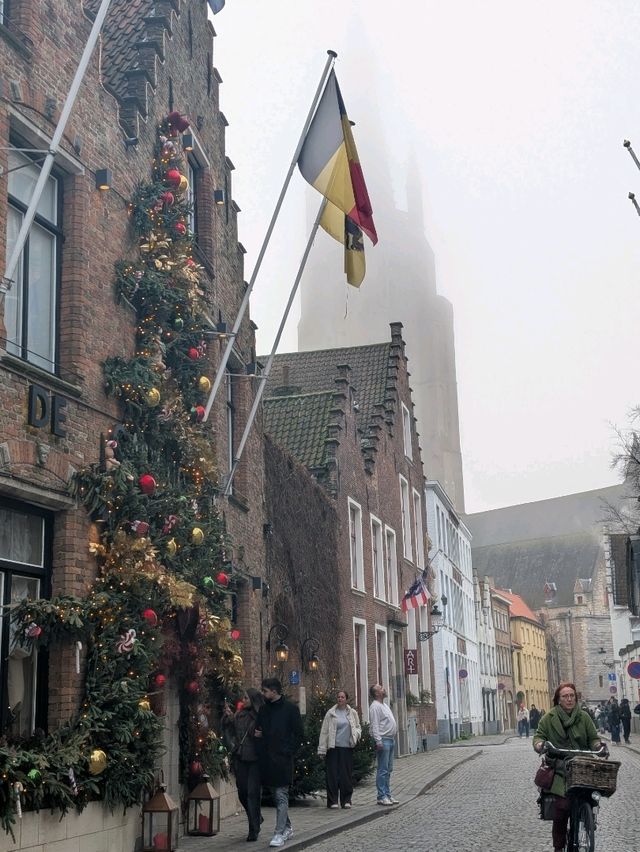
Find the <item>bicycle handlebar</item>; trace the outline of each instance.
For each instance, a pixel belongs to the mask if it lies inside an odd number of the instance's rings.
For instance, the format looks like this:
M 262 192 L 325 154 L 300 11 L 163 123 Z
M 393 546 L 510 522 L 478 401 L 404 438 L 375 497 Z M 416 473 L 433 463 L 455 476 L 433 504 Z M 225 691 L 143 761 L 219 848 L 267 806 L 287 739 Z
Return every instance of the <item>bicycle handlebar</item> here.
M 600 757 L 606 757 L 609 753 L 606 744 L 602 744 L 600 748 L 595 751 L 591 750 L 573 749 L 560 749 L 555 746 L 550 741 L 545 741 L 541 753 L 547 754 L 552 757 L 560 757 L 576 755 L 582 755 Z

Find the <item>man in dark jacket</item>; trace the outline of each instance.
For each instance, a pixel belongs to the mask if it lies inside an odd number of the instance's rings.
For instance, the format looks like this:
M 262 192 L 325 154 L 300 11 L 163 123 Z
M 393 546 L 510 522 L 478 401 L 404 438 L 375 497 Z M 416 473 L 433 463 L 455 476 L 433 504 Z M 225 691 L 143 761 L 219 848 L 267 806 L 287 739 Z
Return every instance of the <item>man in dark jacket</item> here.
M 303 728 L 300 713 L 297 707 L 283 697 L 281 682 L 276 678 L 266 678 L 262 683 L 262 693 L 265 699 L 265 704 L 259 712 L 256 724 L 255 735 L 259 756 L 261 779 L 262 784 L 272 789 L 276 807 L 276 825 L 274 834 L 269 847 L 281 847 L 293 834 L 288 812 L 289 788 L 293 780 L 294 758 L 303 738 Z

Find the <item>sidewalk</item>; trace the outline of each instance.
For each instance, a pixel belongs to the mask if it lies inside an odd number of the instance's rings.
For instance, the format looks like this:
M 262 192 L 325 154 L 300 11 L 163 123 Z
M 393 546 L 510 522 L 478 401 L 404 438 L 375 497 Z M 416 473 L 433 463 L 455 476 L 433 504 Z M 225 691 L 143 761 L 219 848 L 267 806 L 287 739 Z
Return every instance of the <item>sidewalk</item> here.
M 320 798 L 303 800 L 290 808 L 290 816 L 295 835 L 282 847 L 288 851 L 302 849 L 311 843 L 327 838 L 346 829 L 383 816 L 395 808 L 378 806 L 376 802 L 375 777 L 375 773 L 354 790 L 352 810 L 327 810 L 324 789 Z M 410 801 L 441 780 L 457 767 L 481 754 L 483 747 L 505 743 L 509 735 L 475 737 L 463 743 L 449 745 L 432 751 L 399 758 L 395 762 L 392 778 L 392 794 L 403 804 Z M 263 808 L 264 823 L 259 840 L 251 844 L 246 843 L 247 821 L 244 811 L 222 820 L 220 833 L 212 838 L 199 838 L 181 837 L 178 849 L 182 852 L 206 852 L 234 850 L 249 852 L 266 849 L 271 839 L 275 822 L 275 808 Z

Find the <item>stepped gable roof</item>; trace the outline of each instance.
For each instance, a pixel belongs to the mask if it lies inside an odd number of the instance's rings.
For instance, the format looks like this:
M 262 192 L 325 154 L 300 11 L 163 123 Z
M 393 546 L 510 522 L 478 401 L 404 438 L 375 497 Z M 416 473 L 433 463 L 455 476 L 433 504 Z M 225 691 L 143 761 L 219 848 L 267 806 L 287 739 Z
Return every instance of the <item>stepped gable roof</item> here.
M 500 589 L 495 589 L 498 593 L 510 601 L 510 613 L 511 617 L 518 617 L 525 618 L 540 625 L 540 621 L 524 600 L 523 597 L 508 590 Z
M 326 442 L 334 401 L 334 392 L 318 392 L 272 397 L 264 401 L 264 431 L 278 444 L 284 447 L 309 469 L 316 469 L 322 467 L 326 459 Z
M 282 354 L 275 357 L 267 387 L 267 395 L 273 396 L 283 386 L 292 386 L 304 392 L 334 391 L 338 365 L 350 366 L 349 382 L 354 391 L 354 398 L 357 405 L 357 421 L 361 432 L 367 435 L 376 404 L 384 404 L 388 394 L 391 343 L 383 343 L 361 346 Z
M 490 575 L 501 588 L 513 589 L 525 597 L 532 608 L 537 609 L 545 605 L 544 586 L 546 582 L 555 583 L 557 591 L 551 606 L 572 606 L 576 581 L 592 577 L 603 552 L 601 537 L 595 532 L 589 531 L 578 534 L 500 544 L 472 549 L 473 568 L 480 575 Z
M 604 488 L 491 510 L 467 515 L 464 519 L 473 535 L 473 548 L 478 547 L 581 533 L 599 527 L 608 520 L 607 505 L 620 506 L 628 496 L 629 487 L 623 484 Z
M 121 101 L 128 95 L 126 72 L 136 67 L 138 56 L 136 43 L 143 39 L 146 27 L 144 17 L 154 15 L 154 0 L 112 0 L 102 31 L 102 48 L 101 71 L 106 88 Z M 86 4 L 87 11 L 94 16 L 97 14 L 101 0 L 89 0 Z

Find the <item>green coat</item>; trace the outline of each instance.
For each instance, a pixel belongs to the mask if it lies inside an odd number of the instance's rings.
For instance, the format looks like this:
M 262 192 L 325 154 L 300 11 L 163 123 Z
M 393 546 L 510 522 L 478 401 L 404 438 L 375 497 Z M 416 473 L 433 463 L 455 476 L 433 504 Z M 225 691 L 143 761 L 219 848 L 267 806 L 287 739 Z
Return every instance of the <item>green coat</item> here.
M 558 706 L 553 706 L 540 720 L 533 738 L 533 747 L 542 742 L 549 741 L 559 749 L 576 749 L 591 750 L 598 746 L 601 741 L 594 723 L 590 715 L 581 709 L 576 710 L 572 723 L 566 728 L 562 723 Z M 559 796 L 566 796 L 565 769 L 565 760 L 557 759 L 548 761 L 555 769 L 555 776 L 550 792 Z

